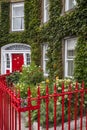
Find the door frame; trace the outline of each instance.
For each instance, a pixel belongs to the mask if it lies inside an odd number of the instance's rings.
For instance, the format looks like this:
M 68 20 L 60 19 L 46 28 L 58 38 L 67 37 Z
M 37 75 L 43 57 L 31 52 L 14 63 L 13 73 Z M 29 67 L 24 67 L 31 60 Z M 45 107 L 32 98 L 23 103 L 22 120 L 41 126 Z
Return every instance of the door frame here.
M 11 74 L 12 70 L 12 54 L 23 54 L 24 61 L 24 65 L 26 65 L 26 54 L 30 54 L 31 56 L 31 49 L 29 45 L 17 43 L 14 43 L 6 45 L 1 48 L 1 74 L 6 74 L 7 67 L 6 66 L 6 54 L 9 54 L 10 62 L 10 68 L 8 69 Z M 7 48 L 11 47 L 9 46 L 13 46 L 16 45 L 16 46 L 19 45 L 23 47 L 24 46 L 25 46 L 24 51 L 22 47 L 20 50 L 14 50 L 16 49 L 12 50 L 14 49 L 10 50 L 12 49 L 8 50 Z M 27 49 L 26 50 L 26 48 L 27 48 Z

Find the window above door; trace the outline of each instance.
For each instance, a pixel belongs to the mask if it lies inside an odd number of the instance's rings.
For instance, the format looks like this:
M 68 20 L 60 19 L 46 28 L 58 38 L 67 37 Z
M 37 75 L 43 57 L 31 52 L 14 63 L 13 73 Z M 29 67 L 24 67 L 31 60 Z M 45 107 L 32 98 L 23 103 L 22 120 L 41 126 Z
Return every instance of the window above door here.
M 12 3 L 12 19 L 11 17 L 12 25 L 12 31 L 23 31 L 24 29 L 24 3 L 22 2 L 18 3 Z

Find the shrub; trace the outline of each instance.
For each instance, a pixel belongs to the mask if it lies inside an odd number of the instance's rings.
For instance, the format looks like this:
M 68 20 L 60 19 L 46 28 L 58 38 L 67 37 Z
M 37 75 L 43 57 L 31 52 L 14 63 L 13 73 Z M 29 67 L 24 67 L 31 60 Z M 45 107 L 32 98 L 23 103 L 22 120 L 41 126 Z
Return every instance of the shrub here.
M 24 83 L 30 85 L 32 84 L 35 85 L 38 83 L 39 83 L 43 80 L 44 76 L 43 78 L 43 72 L 41 67 L 39 66 L 40 67 L 37 66 L 33 63 L 31 63 L 31 64 L 27 66 L 23 66 L 22 71 L 20 78 L 20 81 L 18 82 Z
M 19 81 L 20 77 L 20 73 L 17 71 L 14 72 L 10 74 L 10 75 L 6 77 L 6 79 L 8 86 L 11 86 L 13 84 L 17 84 Z
M 37 66 L 33 63 L 31 63 L 31 64 L 27 66 L 23 66 L 22 71 L 20 74 L 20 78 L 18 83 L 16 84 L 16 88 L 19 89 L 20 89 L 21 95 L 22 98 L 26 98 L 27 94 L 28 87 L 30 87 L 34 98 L 36 95 L 36 91 L 37 87 L 36 89 L 37 84 L 38 84 L 44 79 L 43 74 L 43 72 L 40 66 L 39 67 Z

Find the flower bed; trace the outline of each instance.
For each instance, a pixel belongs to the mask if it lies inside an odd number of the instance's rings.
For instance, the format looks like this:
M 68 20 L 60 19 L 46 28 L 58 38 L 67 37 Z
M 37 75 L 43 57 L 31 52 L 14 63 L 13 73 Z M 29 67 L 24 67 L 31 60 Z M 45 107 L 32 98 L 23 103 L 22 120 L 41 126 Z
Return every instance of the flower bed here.
M 62 91 L 62 83 L 64 83 L 64 90 L 65 92 L 70 91 L 72 91 L 76 89 L 76 82 L 74 80 L 70 79 L 60 79 L 57 77 L 52 81 L 51 81 L 48 79 L 44 80 L 43 75 L 43 73 L 41 67 L 37 67 L 36 65 L 32 64 L 32 65 L 25 67 L 27 66 L 23 66 L 22 72 L 18 73 L 19 72 L 16 72 L 7 77 L 8 84 L 10 80 L 10 82 L 14 83 L 14 86 L 18 89 L 20 89 L 21 97 L 22 98 L 27 98 L 27 91 L 28 87 L 30 87 L 32 95 L 32 97 L 37 97 L 37 91 L 38 85 L 40 86 L 40 90 L 41 96 L 47 95 L 46 94 L 46 87 L 48 84 L 49 90 L 49 94 L 53 94 L 54 92 L 54 84 L 56 84 L 57 89 L 57 93 L 61 93 Z M 61 124 L 60 123 L 62 120 L 62 96 L 59 96 L 57 99 L 57 104 L 56 102 L 57 107 L 56 118 L 57 124 Z M 46 121 L 46 104 L 45 100 L 43 100 L 41 101 L 40 110 L 41 108 L 40 117 L 41 117 L 40 120 L 41 126 L 45 127 L 44 125 Z M 50 99 L 49 104 L 49 125 L 52 126 L 53 126 L 54 120 L 54 100 L 52 99 Z M 64 121 L 67 122 L 68 118 L 68 97 L 67 93 L 64 97 Z M 71 120 L 75 119 L 74 118 L 74 114 L 75 110 L 74 108 L 76 99 L 75 98 L 75 94 L 73 94 L 71 98 L 71 107 L 70 111 Z M 77 115 L 79 118 L 80 109 L 81 97 L 79 92 L 78 97 L 78 102 L 77 106 L 78 110 Z M 37 111 L 35 110 L 33 111 L 32 112 L 32 122 L 35 122 L 37 119 Z M 85 99 L 84 101 L 84 108 L 86 108 L 87 107 L 87 103 Z M 81 84 L 78 84 L 78 89 L 81 89 Z M 32 105 L 35 105 L 36 103 L 37 102 L 32 102 Z M 28 116 L 28 113 L 26 113 L 26 116 Z M 83 98 L 86 99 L 86 96 Z M 22 105 L 26 105 L 26 102 L 25 104 Z M 68 85 L 71 84 L 71 86 Z M 12 81 L 11 79 L 12 77 Z

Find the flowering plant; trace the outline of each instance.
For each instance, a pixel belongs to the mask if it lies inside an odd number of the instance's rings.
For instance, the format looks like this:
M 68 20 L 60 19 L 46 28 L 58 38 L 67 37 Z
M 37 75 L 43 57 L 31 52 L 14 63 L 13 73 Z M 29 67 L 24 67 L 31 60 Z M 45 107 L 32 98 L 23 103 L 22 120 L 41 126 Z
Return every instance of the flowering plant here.
M 43 71 L 41 67 L 36 65 L 32 62 L 31 64 L 27 66 L 23 66 L 22 71 L 20 78 L 20 81 L 18 82 L 22 82 L 27 84 L 28 85 L 32 85 L 30 84 L 37 85 L 35 84 L 40 83 L 43 79 Z

